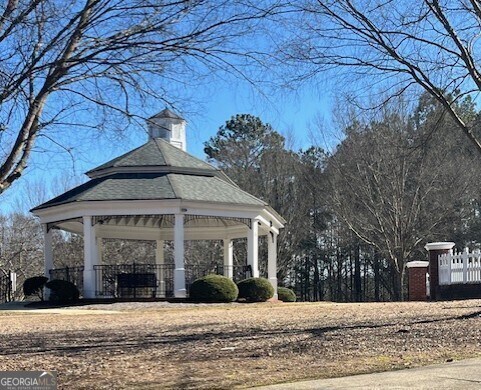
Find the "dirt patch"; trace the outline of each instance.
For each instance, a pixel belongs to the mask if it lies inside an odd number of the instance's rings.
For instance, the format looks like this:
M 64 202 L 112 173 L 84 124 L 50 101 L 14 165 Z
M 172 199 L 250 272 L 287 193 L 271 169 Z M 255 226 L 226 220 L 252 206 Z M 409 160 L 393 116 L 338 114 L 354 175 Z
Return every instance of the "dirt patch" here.
M 2 331 L 0 338 L 0 370 L 57 370 L 61 389 L 131 389 L 188 388 L 221 389 L 252 386 L 313 378 L 323 378 L 410 367 L 481 355 L 481 300 L 466 301 L 429 303 L 379 303 L 345 304 L 328 303 L 191 305 L 187 304 L 133 303 L 86 306 L 77 316 L 65 315 L 70 309 L 61 309 L 54 313 L 30 313 L 0 312 Z M 115 315 L 94 314 L 98 309 L 113 311 Z

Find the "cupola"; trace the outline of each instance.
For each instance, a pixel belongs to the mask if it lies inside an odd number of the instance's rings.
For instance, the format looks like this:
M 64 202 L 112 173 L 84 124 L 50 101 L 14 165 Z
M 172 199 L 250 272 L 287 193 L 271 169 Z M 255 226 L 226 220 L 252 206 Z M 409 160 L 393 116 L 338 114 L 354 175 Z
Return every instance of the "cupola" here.
M 177 114 L 166 108 L 157 114 L 149 118 L 147 122 L 149 136 L 149 140 L 159 138 L 163 139 L 180 149 L 186 152 L 186 121 Z

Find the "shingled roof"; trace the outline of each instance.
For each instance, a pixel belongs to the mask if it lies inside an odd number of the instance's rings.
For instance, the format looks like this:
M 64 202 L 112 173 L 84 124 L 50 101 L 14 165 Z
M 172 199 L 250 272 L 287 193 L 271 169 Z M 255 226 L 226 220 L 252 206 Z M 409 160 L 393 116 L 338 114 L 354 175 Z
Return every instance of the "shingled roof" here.
M 95 177 L 112 171 L 121 172 L 123 168 L 129 168 L 130 173 L 135 168 L 140 171 L 147 167 L 174 167 L 179 168 L 212 171 L 219 171 L 209 164 L 183 151 L 164 140 L 159 138 L 155 138 L 143 145 L 87 172 L 88 177 Z
M 66 203 L 90 201 L 179 199 L 194 201 L 243 205 L 266 206 L 266 203 L 242 190 L 234 183 L 220 170 L 160 139 L 154 139 L 139 147 L 88 172 L 91 180 L 51 200 L 36 207 L 32 211 Z
M 180 120 L 184 120 L 184 119 L 172 111 L 166 108 L 165 109 L 161 111 L 155 115 L 149 118 L 149 119 L 158 118 L 167 118 Z

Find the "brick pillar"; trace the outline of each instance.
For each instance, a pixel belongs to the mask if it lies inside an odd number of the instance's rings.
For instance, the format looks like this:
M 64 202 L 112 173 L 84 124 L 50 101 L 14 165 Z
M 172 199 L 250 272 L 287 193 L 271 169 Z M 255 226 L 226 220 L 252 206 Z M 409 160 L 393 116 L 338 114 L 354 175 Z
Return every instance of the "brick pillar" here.
M 439 290 L 439 274 L 438 267 L 439 265 L 438 258 L 440 254 L 448 253 L 456 244 L 453 242 L 435 242 L 426 244 L 425 248 L 429 253 L 429 264 L 430 286 L 430 300 L 436 300 L 440 297 Z
M 428 297 L 427 292 L 426 278 L 428 269 L 429 263 L 428 261 L 414 261 L 406 263 L 406 267 L 408 268 L 408 297 L 409 301 L 426 301 Z

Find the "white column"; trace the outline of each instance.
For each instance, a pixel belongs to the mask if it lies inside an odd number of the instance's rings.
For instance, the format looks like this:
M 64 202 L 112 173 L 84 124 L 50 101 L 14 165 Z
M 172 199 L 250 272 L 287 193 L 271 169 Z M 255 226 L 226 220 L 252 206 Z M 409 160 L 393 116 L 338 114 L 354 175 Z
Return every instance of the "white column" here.
M 269 232 L 267 237 L 268 245 L 268 278 L 270 282 L 274 289 L 274 294 L 273 298 L 277 300 L 277 240 L 277 234 L 273 232 Z
M 164 240 L 156 240 L 156 248 L 155 257 L 156 265 L 159 266 L 157 270 L 157 276 L 159 283 L 159 288 L 157 292 L 157 297 L 165 297 L 165 281 L 164 258 Z
M 52 233 L 51 229 L 49 230 L 47 224 L 42 224 L 42 228 L 44 235 L 44 276 L 50 279 L 49 269 L 50 270 L 54 268 L 53 259 Z
M 223 246 L 224 268 L 224 276 L 225 276 L 232 279 L 233 277 L 233 241 L 230 239 L 224 239 L 223 242 Z
M 258 221 L 255 219 L 251 219 L 251 227 L 248 231 L 247 244 L 247 263 L 251 266 L 252 270 L 252 277 L 259 277 L 258 256 Z
M 92 216 L 83 216 L 84 249 L 84 279 L 83 298 L 95 298 L 96 287 L 95 278 L 94 265 L 98 265 L 98 249 L 96 244 L 95 229 L 92 225 Z
M 184 261 L 184 214 L 175 214 L 174 239 L 174 261 L 175 265 L 174 276 L 174 297 L 179 298 L 185 298 L 186 296 L 185 274 Z

